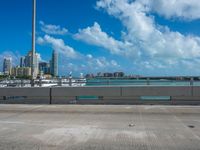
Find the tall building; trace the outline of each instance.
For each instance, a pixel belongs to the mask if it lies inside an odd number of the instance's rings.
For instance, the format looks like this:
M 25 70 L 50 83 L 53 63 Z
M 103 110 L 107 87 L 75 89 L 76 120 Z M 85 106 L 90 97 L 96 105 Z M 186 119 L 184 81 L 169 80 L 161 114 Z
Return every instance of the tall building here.
M 25 57 L 24 56 L 20 58 L 20 67 L 25 67 Z
M 32 54 L 30 50 L 27 55 L 26 54 L 24 62 L 26 67 L 31 67 L 32 59 Z
M 51 73 L 53 77 L 54 75 L 54 77 L 58 76 L 58 53 L 54 50 L 53 50 L 51 64 Z
M 44 73 L 45 74 L 51 74 L 50 71 L 50 64 L 46 62 L 40 62 L 39 65 L 39 71 Z
M 34 69 L 34 77 L 38 77 L 37 76 L 39 72 L 39 54 L 36 53 L 33 58 L 34 58 L 34 64 L 35 62 Z M 30 52 L 26 55 L 28 56 L 25 56 L 25 61 L 24 59 L 25 67 L 32 67 L 32 51 L 28 51 Z
M 4 58 L 3 67 L 3 71 L 5 75 L 11 75 L 12 63 L 12 58 Z

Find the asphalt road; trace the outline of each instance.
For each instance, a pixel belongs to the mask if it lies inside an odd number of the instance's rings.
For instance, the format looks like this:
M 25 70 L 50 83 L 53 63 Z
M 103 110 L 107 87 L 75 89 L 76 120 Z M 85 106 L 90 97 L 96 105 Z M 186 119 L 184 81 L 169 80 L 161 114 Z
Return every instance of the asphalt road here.
M 0 150 L 60 150 L 64 149 L 69 150 L 200 150 L 200 106 L 130 106 L 94 105 L 30 105 L 0 105 Z

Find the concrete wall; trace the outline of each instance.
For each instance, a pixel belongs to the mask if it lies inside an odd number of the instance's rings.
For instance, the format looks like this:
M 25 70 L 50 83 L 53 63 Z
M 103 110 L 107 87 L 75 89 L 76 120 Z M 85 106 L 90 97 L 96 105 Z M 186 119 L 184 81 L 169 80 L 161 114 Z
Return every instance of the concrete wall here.
M 23 103 L 54 104 L 176 104 L 200 104 L 200 86 L 108 86 L 104 87 L 64 87 L 42 88 L 0 88 L 0 103 Z M 170 100 L 141 100 L 140 96 L 170 96 Z M 93 99 L 78 99 L 77 96 L 95 96 L 100 97 L 98 100 Z M 16 100 L 8 99 L 13 96 L 26 96 Z
M 65 96 L 107 96 L 116 97 L 121 96 L 121 91 L 120 87 L 56 87 L 52 88 L 52 96 L 60 97 Z
M 36 87 L 38 88 L 34 87 L 36 88 L 0 88 L 0 96 L 23 96 L 38 97 L 49 97 L 50 92 L 50 88 L 44 88 Z
M 122 87 L 122 96 L 192 96 L 192 87 L 188 86 L 137 86 L 133 87 Z

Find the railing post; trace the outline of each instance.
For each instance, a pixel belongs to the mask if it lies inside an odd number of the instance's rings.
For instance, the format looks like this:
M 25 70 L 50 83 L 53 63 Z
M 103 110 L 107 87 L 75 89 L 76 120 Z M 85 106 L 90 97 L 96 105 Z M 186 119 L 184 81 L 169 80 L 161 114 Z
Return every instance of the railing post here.
M 34 87 L 34 79 L 31 79 L 31 87 Z
M 69 86 L 72 86 L 72 78 L 70 76 L 69 81 Z
M 21 79 L 21 87 L 23 87 L 23 79 Z
M 62 78 L 60 78 L 59 77 L 58 86 L 62 86 Z
M 40 77 L 39 82 L 39 86 L 42 87 L 42 79 Z
M 193 86 L 194 82 L 194 78 L 190 78 L 190 86 Z
M 147 85 L 150 85 L 150 78 L 147 78 Z
M 50 97 L 49 102 L 50 106 L 52 103 L 52 88 L 50 88 L 49 99 Z

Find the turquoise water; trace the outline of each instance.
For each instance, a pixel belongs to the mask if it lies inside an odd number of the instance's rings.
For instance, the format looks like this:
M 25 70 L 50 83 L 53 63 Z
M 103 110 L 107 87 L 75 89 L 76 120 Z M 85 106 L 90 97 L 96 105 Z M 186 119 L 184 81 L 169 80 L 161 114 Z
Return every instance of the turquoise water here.
M 120 79 L 122 80 L 118 79 L 91 79 L 87 80 L 86 86 L 113 86 L 117 85 L 115 86 L 125 85 L 129 86 L 134 85 L 156 85 L 173 86 L 188 86 L 190 85 L 190 81 L 183 81 L 167 80 L 148 80 L 150 81 L 144 80 L 139 80 L 133 79 L 135 80 L 125 79 Z M 195 81 L 194 80 L 193 85 L 200 85 L 200 81 Z

